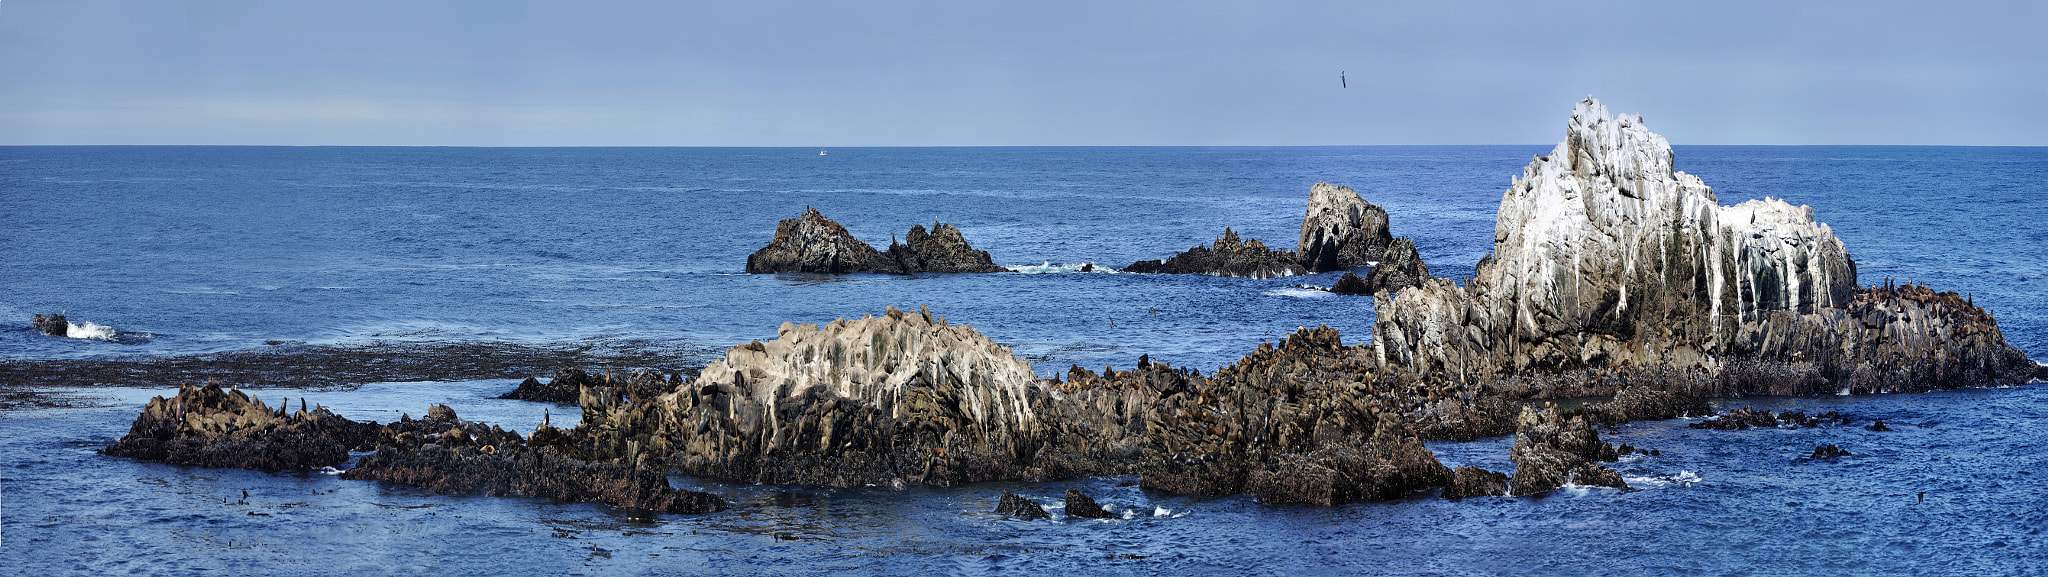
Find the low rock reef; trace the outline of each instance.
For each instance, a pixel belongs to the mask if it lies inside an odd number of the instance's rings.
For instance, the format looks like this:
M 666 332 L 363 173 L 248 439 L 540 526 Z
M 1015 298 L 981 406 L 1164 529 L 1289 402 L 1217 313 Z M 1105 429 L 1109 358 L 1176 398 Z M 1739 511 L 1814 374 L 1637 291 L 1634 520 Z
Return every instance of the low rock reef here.
M 855 238 L 841 225 L 814 208 L 807 208 L 805 215 L 779 222 L 772 243 L 747 257 L 746 273 L 753 274 L 791 273 L 883 273 L 888 274 L 1009 272 L 1007 268 L 995 265 L 987 252 L 974 250 L 955 226 L 936 222 L 928 232 L 922 225 L 913 225 L 901 243 L 893 242 L 885 253 Z
M 573 404 L 578 402 L 585 387 L 610 387 L 626 389 L 630 395 L 649 398 L 657 396 L 682 385 L 687 380 L 679 373 L 664 377 L 661 373 L 646 369 L 636 371 L 622 382 L 615 382 L 609 369 L 601 375 L 593 375 L 573 367 L 564 367 L 557 370 L 550 380 L 544 383 L 533 377 L 528 377 L 513 390 L 498 397 L 502 399 L 510 399 L 567 404 Z
M 68 319 L 63 314 L 55 314 L 47 316 L 40 314 L 34 314 L 32 321 L 33 328 L 48 336 L 68 337 L 69 327 Z
M 1260 279 L 1370 267 L 1367 276 L 1345 275 L 1355 282 L 1328 289 L 1341 294 L 1372 294 L 1381 290 L 1397 290 L 1415 285 L 1430 276 L 1411 240 L 1392 236 L 1388 228 L 1388 216 L 1384 209 L 1367 202 L 1352 189 L 1320 182 L 1313 184 L 1296 251 L 1272 249 L 1256 239 L 1242 239 L 1229 227 L 1214 243 L 1195 247 L 1163 260 L 1137 261 L 1121 271 L 1139 273 L 1194 274 Z
M 348 461 L 350 451 L 373 451 L 342 474 L 343 478 L 396 482 L 447 494 L 515 495 L 578 502 L 591 501 L 674 513 L 707 513 L 728 507 L 716 495 L 674 490 L 660 471 L 608 462 L 589 462 L 567 456 L 545 442 L 561 434 L 545 424 L 535 433 L 536 444 L 498 427 L 462 420 L 446 405 L 432 406 L 421 421 L 406 417 L 389 425 L 351 421 L 320 407 L 288 414 L 282 406 L 274 409 L 238 390 L 224 390 L 212 382 L 204 386 L 183 385 L 173 398 L 152 398 L 124 438 L 102 450 L 103 454 L 176 464 L 278 471 L 340 466 Z

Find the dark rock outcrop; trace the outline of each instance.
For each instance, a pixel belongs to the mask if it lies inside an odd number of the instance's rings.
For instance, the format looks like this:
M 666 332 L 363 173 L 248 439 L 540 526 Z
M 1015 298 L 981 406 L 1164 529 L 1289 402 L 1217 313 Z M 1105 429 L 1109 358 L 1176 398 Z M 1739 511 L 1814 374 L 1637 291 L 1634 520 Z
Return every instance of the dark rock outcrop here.
M 1791 427 L 1803 427 L 1808 428 L 1847 425 L 1852 419 L 1834 411 L 1830 411 L 1809 416 L 1802 411 L 1790 411 L 1780 414 L 1744 406 L 1712 419 L 1688 424 L 1689 428 L 1715 430 L 1743 430 L 1751 428 Z
M 1270 249 L 1257 239 L 1243 240 L 1227 226 L 1225 232 L 1210 245 L 1197 246 L 1163 261 L 1155 260 L 1138 261 L 1120 270 L 1132 273 L 1192 274 L 1260 279 L 1275 278 L 1306 272 L 1293 252 Z
M 1385 210 L 1366 201 L 1351 188 L 1319 182 L 1312 186 L 1297 248 L 1302 263 L 1310 273 L 1351 269 L 1386 260 L 1385 250 L 1395 241 L 1389 231 L 1389 217 Z
M 347 460 L 351 449 L 367 449 L 376 438 L 377 424 L 354 422 L 336 415 L 321 406 L 307 410 L 302 399 L 300 411 L 287 413 L 284 405 L 274 409 L 238 390 L 224 390 L 211 382 L 204 386 L 183 385 L 173 398 L 153 397 L 131 426 L 129 434 L 100 452 L 107 455 L 166 462 L 170 464 L 241 468 L 271 471 L 310 469 L 341 464 Z
M 1882 419 L 1877 419 L 1865 427 L 1868 430 L 1876 432 L 1889 432 L 1893 430 L 1888 427 Z
M 1005 490 L 1002 494 L 994 513 L 1001 515 L 1026 519 L 1047 519 L 1051 515 L 1036 502 Z
M 1583 416 L 1566 417 L 1554 404 L 1539 411 L 1532 407 L 1525 408 L 1518 420 L 1519 429 L 1509 458 L 1518 465 L 1511 480 L 1512 494 L 1518 496 L 1539 494 L 1551 491 L 1570 483 L 1587 486 L 1626 487 L 1619 474 L 1597 463 L 1616 461 L 1619 453 L 1610 445 L 1600 441 L 1597 433 Z
M 946 273 L 982 273 L 1009 272 L 1007 268 L 994 264 L 988 252 L 972 249 L 957 228 L 948 224 L 934 222 L 929 234 L 922 225 L 913 225 L 900 245 L 893 241 L 885 255 L 896 262 L 898 269 L 906 274 L 923 272 Z
M 1367 283 L 1365 279 L 1352 272 L 1346 272 L 1327 290 L 1336 294 L 1368 296 L 1375 292 L 1372 285 Z
M 1342 346 L 1336 330 L 1320 327 L 1295 332 L 1277 347 L 1267 344 L 1208 379 L 1193 376 L 1165 388 L 1147 426 L 1145 459 L 1139 482 L 1148 489 L 1203 495 L 1253 494 L 1265 503 L 1305 503 L 1330 505 L 1359 500 L 1387 500 L 1448 483 L 1451 473 L 1424 447 L 1401 412 L 1405 403 L 1395 388 L 1374 379 L 1370 368 L 1374 361 L 1368 348 Z
M 1005 272 L 1009 269 L 994 265 L 988 253 L 972 249 L 955 226 L 935 222 L 930 233 L 921 225 L 913 226 L 903 244 L 892 243 L 889 252 L 884 253 L 855 238 L 841 225 L 814 208 L 809 208 L 803 216 L 778 222 L 776 234 L 770 244 L 749 256 L 746 269 L 749 274 L 762 274 L 795 272 L 840 274 L 857 273 L 913 274 L 922 272 L 971 273 Z
M 518 434 L 460 419 L 445 405 L 430 406 L 425 419 L 415 420 L 408 416 L 388 426 L 351 421 L 318 406 L 287 414 L 284 407 L 273 409 L 238 390 L 225 390 L 211 383 L 203 387 L 183 386 L 174 398 L 152 398 L 125 437 L 101 451 L 105 454 L 177 464 L 276 471 L 338 466 L 348 460 L 350 451 L 376 449 L 343 474 L 343 478 L 386 480 L 453 494 L 521 495 L 569 501 L 600 501 L 620 506 L 675 512 L 709 512 L 726 508 L 722 499 L 710 494 L 675 491 L 658 471 L 609 463 L 591 463 L 563 456 L 550 446 L 529 450 Z M 544 425 L 537 438 L 553 429 Z
M 40 314 L 34 314 L 32 321 L 32 327 L 46 335 L 51 336 L 64 337 L 68 335 L 69 325 L 67 318 L 59 313 L 47 316 Z
M 586 387 L 615 387 L 625 389 L 628 395 L 637 398 L 651 398 L 669 391 L 683 382 L 679 374 L 665 378 L 658 372 L 645 369 L 636 371 L 622 382 L 615 382 L 609 370 L 601 375 L 593 375 L 573 367 L 564 367 L 557 370 L 550 381 L 544 383 L 533 377 L 528 377 L 513 391 L 500 396 L 501 399 L 514 399 L 558 403 L 575 403 L 579 401 L 582 389 Z
M 1086 519 L 1102 519 L 1113 518 L 1114 515 L 1105 510 L 1101 505 L 1091 498 L 1073 489 L 1069 489 L 1064 494 L 1066 515 L 1071 518 Z
M 1447 499 L 1458 499 L 1483 496 L 1504 496 L 1508 494 L 1509 478 L 1506 474 L 1473 467 L 1461 466 L 1453 470 L 1450 483 L 1446 485 L 1441 496 Z
M 1824 444 L 1815 448 L 1809 457 L 1812 460 L 1824 460 L 1839 457 L 1853 456 L 1853 454 L 1833 444 Z
M 617 506 L 675 513 L 710 513 L 729 507 L 721 497 L 706 493 L 676 490 L 669 486 L 665 475 L 656 470 L 604 462 L 588 462 L 565 455 L 552 446 L 521 450 L 428 443 L 410 450 L 385 444 L 341 475 L 346 479 L 373 480 L 416 486 L 441 494 L 533 497 L 572 502 L 601 502 Z

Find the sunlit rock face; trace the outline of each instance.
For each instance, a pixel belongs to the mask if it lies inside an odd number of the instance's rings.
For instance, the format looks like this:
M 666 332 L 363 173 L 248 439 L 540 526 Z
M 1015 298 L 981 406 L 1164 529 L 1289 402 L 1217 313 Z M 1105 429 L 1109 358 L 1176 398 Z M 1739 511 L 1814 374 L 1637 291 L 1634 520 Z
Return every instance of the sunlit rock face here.
M 1870 317 L 1851 323 L 1850 306 L 1899 296 L 1858 288 L 1856 267 L 1843 244 L 1810 208 L 1771 198 L 1724 207 L 1701 179 L 1673 169 L 1672 148 L 1635 114 L 1614 115 L 1591 97 L 1576 104 L 1563 139 L 1548 155 L 1535 158 L 1502 196 L 1492 251 L 1463 288 L 1443 280 L 1378 301 L 1375 335 L 1388 362 L 1420 371 L 1454 372 L 1465 381 L 1545 371 L 1658 367 L 1714 376 L 1721 391 L 1694 391 L 1709 394 L 1746 390 L 1752 378 L 1803 381 L 1780 389 L 1892 390 L 2010 379 L 2018 351 L 2006 345 L 1988 316 L 1967 305 L 1941 308 L 1941 320 L 1914 324 Z M 1748 368 L 1732 382 L 1721 368 L 1739 360 Z M 1966 341 L 1935 336 L 1941 331 L 1982 337 Z M 1939 376 L 1923 385 L 1903 375 L 1917 373 Z

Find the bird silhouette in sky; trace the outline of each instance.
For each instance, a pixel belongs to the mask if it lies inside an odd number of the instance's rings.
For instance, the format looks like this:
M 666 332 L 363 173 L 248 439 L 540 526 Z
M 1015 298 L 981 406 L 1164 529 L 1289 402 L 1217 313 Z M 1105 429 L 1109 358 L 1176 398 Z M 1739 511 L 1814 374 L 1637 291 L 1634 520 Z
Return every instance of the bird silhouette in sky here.
M 1348 82 L 1345 78 L 1345 72 L 1340 71 L 1340 87 L 1348 88 Z

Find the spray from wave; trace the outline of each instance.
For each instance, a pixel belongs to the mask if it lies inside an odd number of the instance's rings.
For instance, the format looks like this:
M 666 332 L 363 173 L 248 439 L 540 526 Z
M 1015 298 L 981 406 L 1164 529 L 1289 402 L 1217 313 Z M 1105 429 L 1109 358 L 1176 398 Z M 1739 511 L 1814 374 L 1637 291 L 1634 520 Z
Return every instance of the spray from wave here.
M 68 327 L 66 336 L 70 338 L 100 340 L 110 342 L 119 342 L 120 333 L 111 327 L 88 322 L 82 323 L 67 323 Z
M 1015 272 L 1027 274 L 1087 273 L 1114 273 L 1118 272 L 1115 268 L 1089 262 L 1077 263 L 1052 263 L 1047 261 L 1037 265 L 1023 265 L 1006 267 Z

